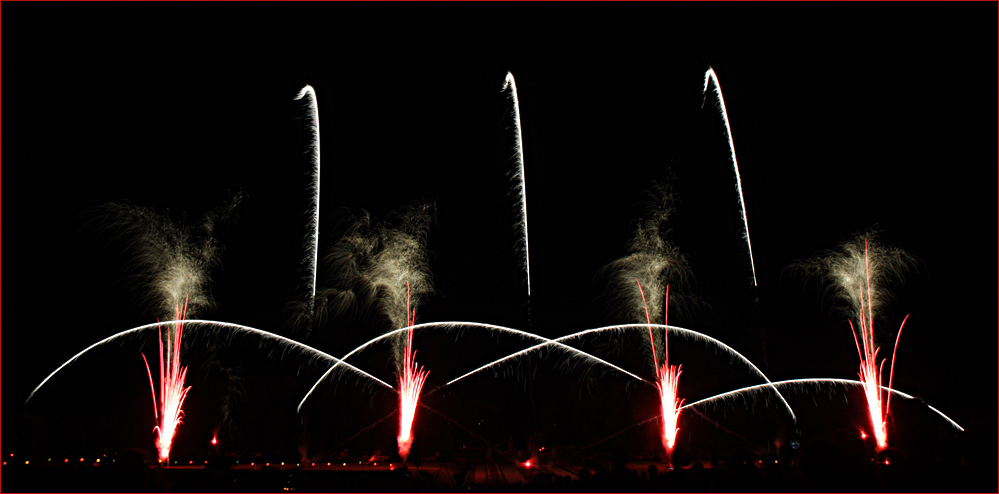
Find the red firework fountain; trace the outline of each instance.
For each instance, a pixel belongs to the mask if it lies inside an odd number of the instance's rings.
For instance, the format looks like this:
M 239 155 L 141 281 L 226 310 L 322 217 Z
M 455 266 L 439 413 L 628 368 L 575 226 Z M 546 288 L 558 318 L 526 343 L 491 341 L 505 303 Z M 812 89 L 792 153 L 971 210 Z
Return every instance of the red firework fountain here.
M 160 382 L 160 394 L 159 407 L 157 403 L 151 373 L 146 358 L 143 353 L 153 395 L 154 413 L 159 423 L 154 429 L 158 435 L 156 442 L 160 463 L 168 464 L 170 452 L 177 427 L 182 421 L 183 412 L 181 408 L 191 386 L 184 387 L 187 367 L 180 365 L 180 347 L 184 324 L 180 321 L 186 318 L 187 304 L 187 298 L 182 312 L 177 306 L 175 329 L 171 332 L 168 326 L 165 353 L 162 326 L 159 326 Z
M 672 453 L 675 443 L 675 439 L 679 429 L 678 425 L 681 407 L 683 403 L 682 399 L 677 398 L 677 392 L 678 380 L 681 373 L 680 366 L 670 366 L 665 362 L 658 373 L 658 381 L 656 386 L 660 396 L 663 421 L 662 442 L 668 454 Z
M 661 368 L 658 363 L 650 317 L 641 284 L 636 280 L 646 308 L 647 321 L 650 325 L 649 330 L 650 340 L 656 371 L 656 385 L 660 398 L 662 425 L 661 438 L 667 457 L 671 457 L 674 448 L 676 436 L 679 430 L 678 425 L 683 400 L 677 398 L 678 382 L 682 366 L 670 366 L 668 358 L 668 334 L 664 329 L 664 360 Z M 664 325 L 668 324 L 669 285 L 666 286 L 666 295 Z
M 861 299 L 860 325 L 863 344 L 863 350 L 852 322 L 848 321 L 853 332 L 861 362 L 860 367 L 859 378 L 863 385 L 874 435 L 878 452 L 887 448 L 887 437 L 886 424 L 891 394 L 887 394 L 884 407 L 882 408 L 883 389 L 882 372 L 885 359 L 881 361 L 880 365 L 876 363 L 877 354 L 880 348 L 875 346 L 873 328 L 873 316 L 870 286 L 870 267 L 868 255 L 868 242 L 865 238 L 865 261 L 867 296 L 867 304 Z M 895 355 L 900 335 L 908 316 L 907 314 L 900 327 L 894 348 L 888 388 L 891 388 Z
M 403 461 L 407 461 L 413 441 L 412 426 L 418 404 L 419 396 L 429 371 L 424 371 L 415 360 L 415 353 L 412 349 L 413 329 L 408 329 L 407 334 L 407 341 L 404 356 L 402 373 L 399 384 L 400 408 L 400 425 L 397 440 L 400 455 Z M 415 323 L 415 308 L 411 312 L 409 306 L 410 288 L 407 282 L 407 326 L 412 327 Z

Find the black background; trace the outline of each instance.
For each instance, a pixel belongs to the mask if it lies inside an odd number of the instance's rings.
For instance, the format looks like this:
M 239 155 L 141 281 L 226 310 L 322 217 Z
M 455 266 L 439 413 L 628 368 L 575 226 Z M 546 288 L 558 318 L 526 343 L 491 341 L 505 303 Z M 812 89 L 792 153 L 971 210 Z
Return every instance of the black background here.
M 672 323 L 709 334 L 741 351 L 773 380 L 818 377 L 855 379 L 858 361 L 847 322 L 814 281 L 805 281 L 787 268 L 859 231 L 879 225 L 885 242 L 917 256 L 920 266 L 888 308 L 882 345 L 890 348 L 901 317 L 911 314 L 898 350 L 894 387 L 923 399 L 965 426 L 964 442 L 995 469 L 996 399 L 994 293 L 989 279 L 995 247 L 995 4 L 763 5 L 581 4 L 388 5 L 294 4 L 76 5 L 7 3 L 4 108 L 9 310 L 3 333 L 3 454 L 88 455 L 130 447 L 152 448 L 152 410 L 140 350 L 154 357 L 153 334 L 93 350 L 24 404 L 31 389 L 62 362 L 102 337 L 155 320 L 130 276 L 124 244 L 97 230 L 96 206 L 125 199 L 193 222 L 237 188 L 248 194 L 237 223 L 220 230 L 223 267 L 212 274 L 217 309 L 205 317 L 292 335 L 287 305 L 301 295 L 310 174 L 305 112 L 293 98 L 305 83 L 317 89 L 322 133 L 321 249 L 338 239 L 337 219 L 365 208 L 378 218 L 414 200 L 436 201 L 438 213 L 428 240 L 437 293 L 419 309 L 418 321 L 464 320 L 504 325 L 553 337 L 615 322 L 598 269 L 624 254 L 646 191 L 671 168 L 679 201 L 670 237 L 689 257 L 696 280 L 689 289 L 709 305 Z M 423 401 L 452 419 L 425 412 L 417 418 L 417 436 L 426 449 L 481 445 L 455 423 L 503 447 L 510 435 L 522 450 L 530 433 L 567 445 L 585 446 L 655 414 L 655 392 L 616 374 L 597 376 L 537 357 L 441 389 Z M 294 459 L 306 443 L 313 458 L 342 448 L 345 440 L 395 409 L 395 395 L 349 381 L 324 385 L 299 415 L 294 407 L 325 367 L 252 337 L 235 336 L 222 359 L 241 370 L 246 394 L 234 410 L 235 428 L 222 434 L 224 447 Z M 418 360 L 431 369 L 428 390 L 526 345 L 513 337 L 470 333 L 417 335 Z M 225 390 L 217 373 L 203 370 L 206 336 L 192 336 L 188 383 L 193 385 L 174 451 L 177 458 L 205 455 Z M 501 89 L 507 69 L 517 77 L 524 132 L 533 294 L 529 302 L 516 243 L 510 103 Z M 670 344 L 684 368 L 680 390 L 688 402 L 759 381 L 702 344 Z M 864 425 L 859 392 L 790 392 L 804 439 Z M 790 436 L 795 427 L 772 401 L 701 409 L 758 448 Z M 711 93 L 702 109 L 703 74 L 710 64 L 720 76 L 738 155 L 759 289 L 752 282 L 722 122 Z M 323 327 L 304 342 L 339 356 L 389 328 L 379 317 L 356 314 Z M 920 431 L 897 424 L 898 439 L 952 434 L 943 420 L 902 404 Z M 693 449 L 731 437 L 687 413 L 679 438 Z M 353 449 L 393 449 L 395 429 L 393 419 L 345 445 Z M 636 343 L 619 356 L 601 353 L 608 336 L 582 346 L 632 371 L 647 373 Z M 393 382 L 384 345 L 363 353 L 355 365 Z M 634 453 L 657 448 L 650 425 L 615 439 Z

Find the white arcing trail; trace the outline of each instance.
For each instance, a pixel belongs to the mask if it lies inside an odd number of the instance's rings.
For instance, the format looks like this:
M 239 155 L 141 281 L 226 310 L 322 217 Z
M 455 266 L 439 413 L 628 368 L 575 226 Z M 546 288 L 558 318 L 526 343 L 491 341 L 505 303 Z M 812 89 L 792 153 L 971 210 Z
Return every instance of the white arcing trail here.
M 745 393 L 755 393 L 765 387 L 773 386 L 778 387 L 802 387 L 805 385 L 820 385 L 824 383 L 857 386 L 865 387 L 865 383 L 860 381 L 843 379 L 829 378 L 816 378 L 814 379 L 797 379 L 774 382 L 769 384 L 756 385 L 738 389 L 703 399 L 683 406 L 681 409 L 706 404 L 717 400 L 730 399 Z M 963 432 L 964 428 L 935 408 L 929 405 L 926 406 L 942 417 L 950 424 Z M 913 396 L 897 390 L 882 386 L 881 389 L 905 399 L 913 399 Z
M 741 212 L 741 217 L 744 223 L 744 236 L 749 252 L 753 281 L 753 287 L 757 286 L 752 250 L 748 228 L 748 223 L 747 219 L 740 174 L 736 156 L 735 148 L 727 112 L 721 88 L 716 74 L 711 67 L 705 73 L 704 86 L 702 93 L 706 93 L 710 81 L 713 81 L 721 114 L 725 125 L 726 135 L 730 149 L 731 159 L 736 180 L 736 184 Z
M 591 329 L 568 335 L 545 342 L 507 356 L 485 365 L 447 383 L 449 385 L 465 377 L 512 359 L 519 357 L 552 345 L 565 346 L 563 342 L 578 338 L 590 334 L 608 331 L 639 330 L 645 330 L 650 327 L 665 329 L 672 332 L 676 335 L 702 342 L 706 344 L 710 343 L 721 349 L 725 350 L 731 357 L 738 359 L 752 369 L 756 375 L 765 380 L 768 384 L 760 385 L 769 387 L 775 391 L 788 410 L 792 418 L 796 419 L 794 412 L 778 390 L 773 386 L 768 378 L 750 361 L 735 350 L 718 340 L 702 333 L 679 327 L 654 324 L 625 324 Z M 652 385 L 652 383 L 629 372 L 624 372 L 637 379 Z
M 548 339 L 534 334 L 510 328 L 482 323 L 466 322 L 436 322 L 434 323 L 425 323 L 398 329 L 379 336 L 354 349 L 336 362 L 312 387 L 302 400 L 298 406 L 299 410 L 317 387 L 342 363 L 346 365 L 346 359 L 378 342 L 410 330 L 434 328 L 439 328 L 446 331 L 459 330 L 464 327 L 479 328 L 513 334 L 527 338 L 543 341 L 543 343 L 518 354 L 524 353 L 532 350 L 540 351 L 543 347 L 554 346 L 588 360 L 605 365 L 615 370 L 647 383 L 652 383 L 632 373 L 599 358 L 555 340 Z M 482 367 L 444 385 L 446 386 L 486 367 Z M 488 366 L 495 365 L 501 361 L 497 361 Z
M 270 332 L 238 324 L 207 320 L 183 320 L 185 326 L 209 325 L 257 335 L 262 337 L 299 350 L 316 358 L 320 358 L 339 364 L 341 360 L 312 347 Z M 163 321 L 133 328 L 108 337 L 88 347 L 68 360 L 47 376 L 31 393 L 26 401 L 30 400 L 36 393 L 43 386 L 56 374 L 61 370 L 71 364 L 87 352 L 97 347 L 129 335 L 135 335 L 145 330 L 157 327 L 161 324 L 167 324 L 173 321 Z M 343 361 L 343 366 L 359 375 L 370 379 L 387 388 L 395 390 L 393 386 Z

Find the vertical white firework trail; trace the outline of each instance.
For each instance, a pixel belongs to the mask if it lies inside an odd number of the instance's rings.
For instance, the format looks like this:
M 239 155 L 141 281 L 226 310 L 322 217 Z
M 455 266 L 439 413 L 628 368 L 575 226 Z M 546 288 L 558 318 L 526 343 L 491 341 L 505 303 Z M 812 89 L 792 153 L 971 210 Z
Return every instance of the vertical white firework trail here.
M 710 80 L 713 80 L 722 118 L 724 122 L 726 131 L 726 135 L 730 149 L 733 166 L 739 198 L 739 202 L 741 210 L 741 217 L 744 223 L 744 234 L 749 252 L 753 279 L 753 287 L 757 286 L 752 250 L 748 228 L 748 224 L 745 207 L 741 182 L 741 178 L 737 161 L 734 143 L 726 108 L 719 81 L 713 68 L 709 67 L 705 73 L 704 86 L 701 94 L 706 94 L 708 86 Z
M 523 230 L 524 254 L 524 262 L 526 273 L 528 297 L 531 295 L 528 232 L 526 194 L 526 181 L 524 167 L 524 159 L 521 122 L 516 84 L 512 73 L 508 72 L 504 81 L 503 90 L 510 88 L 510 92 L 513 103 L 513 113 L 516 138 L 515 149 L 517 160 L 517 172 L 515 178 L 519 178 L 519 184 L 516 186 L 520 193 L 520 202 L 522 215 L 520 224 Z
M 307 85 L 296 95 L 295 100 L 300 100 L 308 94 L 310 98 L 309 105 L 312 121 L 310 128 L 313 140 L 310 149 L 313 153 L 312 162 L 314 171 L 313 196 L 311 216 L 307 225 L 311 230 L 306 242 L 306 258 L 302 261 L 310 267 L 306 279 L 310 293 L 309 303 L 310 326 L 311 328 L 311 318 L 314 312 L 318 250 L 319 222 L 320 176 L 320 137 L 318 104 L 315 92 L 311 85 Z

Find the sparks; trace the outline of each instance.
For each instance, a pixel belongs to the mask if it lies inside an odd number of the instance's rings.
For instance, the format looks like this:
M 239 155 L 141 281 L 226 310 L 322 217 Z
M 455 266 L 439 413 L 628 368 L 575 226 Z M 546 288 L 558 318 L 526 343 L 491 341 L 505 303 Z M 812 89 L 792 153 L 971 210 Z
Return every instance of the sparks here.
M 915 259 L 903 250 L 886 246 L 878 242 L 879 231 L 872 230 L 841 242 L 836 250 L 796 263 L 797 268 L 822 276 L 833 285 L 835 296 L 848 303 L 849 316 L 848 321 L 853 334 L 860 362 L 859 376 L 866 402 L 873 436 L 879 451 L 887 448 L 887 433 L 886 426 L 891 394 L 883 398 L 883 387 L 882 372 L 886 359 L 878 360 L 879 350 L 873 329 L 874 315 L 892 296 L 886 287 L 891 278 L 901 282 L 904 276 L 914 265 Z M 888 388 L 892 386 L 894 362 L 901 333 L 907 320 L 908 314 L 900 326 L 896 339 L 889 379 Z
M 569 353 L 576 357 L 595 363 L 600 364 L 627 375 L 635 379 L 652 385 L 652 382 L 592 355 L 560 342 L 565 338 L 578 337 L 581 333 L 553 340 L 528 332 L 506 327 L 482 323 L 455 321 L 424 323 L 391 331 L 370 340 L 338 359 L 322 354 L 324 358 L 335 363 L 314 384 L 299 403 L 298 411 L 321 384 L 338 369 L 340 365 L 345 365 L 355 372 L 361 371 L 345 362 L 349 358 L 379 342 L 392 339 L 405 332 L 433 328 L 449 331 L 464 328 L 476 328 L 510 334 L 543 342 L 480 367 L 446 383 L 443 387 L 448 386 L 464 378 L 481 371 L 533 352 L 540 352 L 550 346 Z M 371 379 L 376 379 L 372 376 L 364 374 Z M 390 385 L 384 385 L 392 389 Z M 290 340 L 294 344 L 298 344 Z
M 510 96 L 513 102 L 513 109 L 514 127 L 516 138 L 515 149 L 517 164 L 517 172 L 513 178 L 520 181 L 514 186 L 519 192 L 520 201 L 521 219 L 518 224 L 523 232 L 524 265 L 526 274 L 528 298 L 531 294 L 528 231 L 526 195 L 526 184 L 521 122 L 517 89 L 513 74 L 508 72 L 504 81 L 503 90 L 510 89 Z
M 881 364 L 877 364 L 877 355 L 880 349 L 875 343 L 873 329 L 873 307 L 871 295 L 870 268 L 868 249 L 868 239 L 865 238 L 865 267 L 867 300 L 865 304 L 862 296 L 859 322 L 861 331 L 860 339 L 863 343 L 863 350 L 852 322 L 848 321 L 852 330 L 860 359 L 859 379 L 863 386 L 869 415 L 878 451 L 884 450 L 887 446 L 887 433 L 886 426 L 891 394 L 889 393 L 882 408 L 882 370 L 886 359 L 882 359 Z M 908 314 L 901 324 L 895 345 L 896 352 L 901 332 L 908 317 Z M 889 379 L 889 389 L 892 381 L 895 355 L 893 351 L 893 356 Z
M 671 456 L 675 443 L 675 439 L 679 429 L 678 424 L 683 400 L 677 398 L 678 382 L 682 366 L 669 366 L 668 335 L 665 330 L 663 335 L 664 349 L 663 364 L 659 368 L 656 354 L 651 321 L 646 304 L 646 316 L 649 323 L 649 331 L 650 341 L 657 377 L 655 385 L 657 389 L 660 399 L 662 426 L 661 440 L 667 456 Z M 668 327 L 669 285 L 667 284 L 665 293 L 664 320 L 664 326 Z M 645 295 L 640 282 L 636 281 L 645 305 Z
M 408 328 L 402 373 L 399 379 L 400 423 L 399 433 L 397 440 L 400 456 L 405 463 L 409 455 L 413 440 L 412 425 L 414 420 L 420 394 L 429 371 L 424 371 L 415 360 L 415 353 L 412 349 L 412 328 L 415 324 L 415 308 L 410 313 L 409 304 L 409 286 L 407 282 L 407 323 Z
M 312 358 L 322 359 L 333 363 L 338 369 L 341 364 L 342 368 L 391 390 L 396 391 L 393 386 L 352 365 L 342 361 L 322 351 L 280 335 L 252 327 L 226 322 L 195 319 L 184 320 L 184 325 L 188 327 L 205 325 L 230 330 L 234 332 L 252 334 L 276 342 L 286 349 L 299 351 Z M 85 354 L 96 348 L 117 340 L 136 335 L 140 332 L 160 326 L 160 323 L 152 323 L 125 330 L 105 338 L 89 346 L 76 354 L 53 371 L 33 389 L 26 401 L 30 401 L 36 393 L 58 373 L 76 361 Z M 327 376 L 332 372 L 327 370 Z
M 654 387 L 655 383 L 644 378 L 565 344 L 565 342 L 581 338 L 588 335 L 607 332 L 618 332 L 626 330 L 646 330 L 648 326 L 661 329 L 724 351 L 732 358 L 748 367 L 754 375 L 764 380 L 766 383 L 753 388 L 768 388 L 773 391 L 783 404 L 792 419 L 796 421 L 796 416 L 793 410 L 776 387 L 759 368 L 739 352 L 719 340 L 705 334 L 680 327 L 641 323 L 617 325 L 589 329 L 550 340 L 540 337 L 536 338 L 547 341 L 506 356 L 489 363 L 448 382 L 446 385 L 450 385 L 458 381 L 474 374 L 540 351 L 549 347 L 555 347 L 572 352 L 578 356 L 593 362 L 602 364 L 621 372 L 637 380 Z M 426 323 L 419 326 L 444 325 L 461 325 L 494 327 L 475 323 Z M 342 361 L 362 348 L 358 348 L 340 360 Z M 507 328 L 501 328 L 510 331 L 517 331 Z M 372 344 L 374 340 L 366 345 Z
M 663 445 L 668 453 L 672 453 L 675 443 L 676 436 L 679 430 L 679 419 L 684 399 L 677 398 L 678 382 L 682 366 L 670 366 L 665 362 L 659 372 L 659 381 L 656 385 L 660 398 L 663 423 L 662 439 Z
M 748 228 L 748 224 L 739 169 L 737 161 L 734 143 L 723 95 L 717 76 L 713 68 L 709 67 L 705 74 L 704 85 L 702 92 L 705 95 L 708 88 L 709 81 L 713 81 L 721 114 L 725 125 L 726 135 L 730 149 L 731 159 L 736 180 L 736 186 L 738 193 L 739 203 L 741 210 L 741 217 L 744 223 L 744 236 L 749 253 L 753 282 L 753 287 L 757 286 L 752 250 Z
M 176 309 L 176 320 L 173 331 L 167 326 L 166 348 L 164 352 L 164 340 L 161 326 L 159 331 L 160 377 L 160 389 L 159 412 L 156 408 L 155 391 L 154 389 L 154 414 L 160 423 L 153 428 L 157 433 L 156 445 L 160 462 L 168 462 L 170 453 L 177 427 L 182 423 L 183 412 L 181 408 L 191 386 L 184 387 L 187 367 L 180 365 L 180 346 L 182 338 L 184 325 L 183 320 L 186 316 L 187 310 L 187 299 L 182 311 L 178 305 Z M 143 353 L 143 357 L 150 379 L 152 389 L 152 378 L 146 358 Z
M 297 95 L 294 99 L 299 100 L 308 95 L 310 99 L 309 107 L 312 120 L 310 127 L 312 138 L 312 143 L 311 147 L 314 153 L 312 158 L 313 170 L 313 197 L 311 214 L 308 225 L 311 231 L 306 242 L 306 257 L 303 262 L 308 264 L 309 270 L 305 281 L 311 294 L 308 304 L 308 308 L 311 327 L 311 319 L 314 315 L 315 306 L 316 278 L 318 255 L 320 182 L 320 136 L 318 103 L 315 91 L 310 85 L 306 85 Z
M 853 380 L 834 378 L 812 378 L 808 379 L 797 379 L 780 381 L 741 388 L 716 395 L 684 405 L 681 409 L 701 406 L 720 401 L 733 400 L 744 395 L 753 395 L 764 389 L 772 387 L 779 388 L 789 387 L 802 388 L 806 385 L 819 386 L 824 384 L 865 387 L 865 383 Z M 965 429 L 949 417 L 932 406 L 925 404 L 929 409 L 941 417 L 954 428 L 963 432 Z M 881 386 L 881 390 L 904 399 L 915 399 L 915 397 L 898 390 Z

